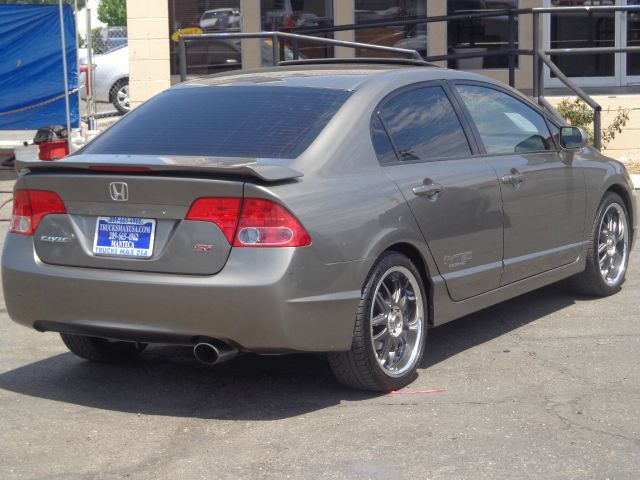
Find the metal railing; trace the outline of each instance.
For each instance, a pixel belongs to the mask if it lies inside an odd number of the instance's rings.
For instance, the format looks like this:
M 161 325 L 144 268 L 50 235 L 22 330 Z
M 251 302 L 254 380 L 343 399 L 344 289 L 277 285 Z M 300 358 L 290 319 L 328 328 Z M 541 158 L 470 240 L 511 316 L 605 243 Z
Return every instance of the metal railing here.
M 191 42 L 210 40 L 241 39 L 252 38 L 272 40 L 273 65 L 279 65 L 281 57 L 281 41 L 289 41 L 293 52 L 293 57 L 297 60 L 299 51 L 299 42 L 305 42 L 406 55 L 413 59 L 431 62 L 502 56 L 508 56 L 508 79 L 510 86 L 515 86 L 516 56 L 526 55 L 533 57 L 533 99 L 552 114 L 559 118 L 558 114 L 545 97 L 544 66 L 548 68 L 564 85 L 593 109 L 594 137 L 594 147 L 599 150 L 602 148 L 601 106 L 581 88 L 568 78 L 552 60 L 550 56 L 569 55 L 622 53 L 640 53 L 640 47 L 627 47 L 623 48 L 609 47 L 546 49 L 542 45 L 542 31 L 541 16 L 560 13 L 584 13 L 590 16 L 597 12 L 640 12 L 640 5 L 628 5 L 626 6 L 586 6 L 509 9 L 493 10 L 485 12 L 472 12 L 413 19 L 362 23 L 319 28 L 315 27 L 294 29 L 290 32 L 274 31 L 247 33 L 223 33 L 196 35 L 187 35 L 179 37 L 179 55 L 180 77 L 183 82 L 187 77 L 187 66 L 186 45 Z M 413 26 L 433 23 L 496 17 L 507 17 L 508 33 L 507 48 L 499 48 L 488 51 L 482 51 L 422 56 L 415 50 L 311 36 L 316 34 L 399 26 Z M 517 47 L 516 34 L 519 18 L 523 15 L 532 15 L 532 49 L 522 49 Z
M 483 52 L 452 53 L 440 55 L 427 55 L 423 60 L 431 62 L 504 56 L 508 56 L 509 85 L 515 86 L 515 63 L 518 55 L 532 55 L 532 50 L 520 49 L 516 46 L 517 17 L 522 14 L 530 14 L 532 9 L 494 9 L 486 12 L 471 12 L 412 19 L 374 22 L 367 22 L 329 27 L 312 27 L 292 29 L 296 33 L 308 35 L 346 31 L 354 31 L 399 26 L 405 27 L 460 20 L 469 20 L 496 17 L 507 17 L 507 48 L 501 48 Z M 293 44 L 294 56 L 298 52 Z
M 544 65 L 568 88 L 592 108 L 593 114 L 594 147 L 600 151 L 602 147 L 602 132 L 601 117 L 602 107 L 582 89 L 564 74 L 556 64 L 551 60 L 550 55 L 573 55 L 640 52 L 640 47 L 627 47 L 623 48 L 607 47 L 547 49 L 543 48 L 541 35 L 542 29 L 541 16 L 547 14 L 581 12 L 591 15 L 596 12 L 640 12 L 640 5 L 634 6 L 592 6 L 541 8 L 532 8 L 533 56 L 533 97 L 541 105 L 548 109 L 551 107 L 545 97 Z
M 223 33 L 192 35 L 183 35 L 179 37 L 179 45 L 178 49 L 180 76 L 181 81 L 187 80 L 187 63 L 186 46 L 188 42 L 196 42 L 212 40 L 245 39 L 270 39 L 272 42 L 272 59 L 274 66 L 280 63 L 280 39 L 301 41 L 326 45 L 347 47 L 357 49 L 361 49 L 406 55 L 413 59 L 423 61 L 422 56 L 415 50 L 339 40 L 284 32 L 272 31 L 262 31 L 264 32 Z

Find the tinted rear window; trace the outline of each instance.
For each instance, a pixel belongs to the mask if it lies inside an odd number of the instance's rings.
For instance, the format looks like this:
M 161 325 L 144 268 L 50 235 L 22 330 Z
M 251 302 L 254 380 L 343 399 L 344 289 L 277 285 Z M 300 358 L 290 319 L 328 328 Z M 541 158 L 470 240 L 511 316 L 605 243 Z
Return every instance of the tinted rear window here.
M 336 112 L 350 95 L 348 91 L 310 88 L 274 87 L 267 86 L 251 87 L 234 86 L 230 87 L 198 87 L 174 89 L 159 95 L 133 111 L 86 147 L 82 152 L 89 154 L 117 154 L 289 158 L 295 158 L 303 152 L 324 128 Z
M 452 158 L 469 156 L 471 151 L 461 124 L 452 105 L 441 87 L 435 86 L 414 89 L 394 96 L 380 108 L 380 115 L 395 145 L 401 160 L 432 160 L 442 158 Z

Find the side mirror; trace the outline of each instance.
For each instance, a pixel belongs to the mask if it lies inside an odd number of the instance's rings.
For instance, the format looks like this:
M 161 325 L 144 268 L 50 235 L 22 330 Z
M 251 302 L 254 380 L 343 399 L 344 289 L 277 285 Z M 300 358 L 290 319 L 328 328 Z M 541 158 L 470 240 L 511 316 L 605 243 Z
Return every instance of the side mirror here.
M 563 150 L 579 150 L 588 144 L 589 140 L 588 134 L 584 129 L 577 127 L 561 127 L 560 132 L 560 145 Z

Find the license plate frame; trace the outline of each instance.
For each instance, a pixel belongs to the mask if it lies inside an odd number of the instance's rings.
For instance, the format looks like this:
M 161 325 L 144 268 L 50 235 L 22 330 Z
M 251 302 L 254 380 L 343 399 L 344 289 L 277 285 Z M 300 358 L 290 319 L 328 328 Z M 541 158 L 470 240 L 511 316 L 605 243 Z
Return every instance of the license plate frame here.
M 156 219 L 129 217 L 121 217 L 99 216 L 96 220 L 93 248 L 93 254 L 97 256 L 136 259 L 147 259 L 153 256 L 156 227 Z

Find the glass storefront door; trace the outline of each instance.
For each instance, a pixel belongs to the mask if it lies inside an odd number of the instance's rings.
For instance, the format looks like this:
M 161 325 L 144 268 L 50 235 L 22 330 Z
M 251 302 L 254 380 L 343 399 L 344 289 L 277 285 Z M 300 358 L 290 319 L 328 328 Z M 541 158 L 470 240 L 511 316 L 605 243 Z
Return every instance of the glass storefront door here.
M 313 30 L 332 27 L 334 23 L 333 0 L 260 0 L 261 12 L 261 26 L 263 30 L 305 33 L 305 29 Z M 298 57 L 302 59 L 319 58 L 329 58 L 334 55 L 333 47 L 306 42 L 299 42 L 296 48 Z M 294 58 L 293 46 L 283 41 L 282 59 L 289 60 Z M 311 35 L 328 38 L 332 38 L 332 33 L 311 33 Z M 271 54 L 270 49 L 263 53 L 263 62 L 267 61 Z M 269 39 L 267 45 L 271 44 Z
M 623 12 L 621 16 L 624 27 L 622 33 L 621 44 L 631 47 L 640 47 L 640 12 Z M 627 54 L 620 54 L 621 59 L 622 79 L 622 85 L 627 85 L 640 84 L 640 53 L 631 53 Z M 628 0 L 623 4 L 630 5 L 640 5 L 640 0 Z
M 448 21 L 448 52 L 452 54 L 477 53 L 482 53 L 493 50 L 503 50 L 508 48 L 509 44 L 510 29 L 513 29 L 514 40 L 517 48 L 518 40 L 518 16 L 513 16 L 513 24 L 510 24 L 509 16 L 501 12 L 505 10 L 516 10 L 522 2 L 515 0 L 488 0 L 484 1 L 464 0 L 447 0 L 447 15 L 453 15 L 496 12 L 501 14 L 494 16 L 457 19 Z M 502 56 L 490 56 L 452 60 L 448 62 L 450 68 L 464 69 L 493 69 L 508 68 L 508 55 Z M 516 67 L 518 61 L 516 55 Z
M 544 16 L 545 48 L 615 47 L 620 48 L 627 46 L 640 46 L 640 13 L 612 12 L 596 12 L 587 13 L 581 12 L 562 12 Z M 640 53 L 627 54 L 619 53 L 610 54 L 568 55 L 556 55 L 551 58 L 560 69 L 580 86 L 623 86 L 640 83 Z M 546 0 L 545 7 L 584 6 L 609 6 L 640 5 L 640 0 Z M 563 86 L 561 82 L 555 78 L 546 70 L 546 84 L 551 87 Z
M 427 17 L 427 0 L 354 0 L 354 15 L 355 23 L 361 24 L 420 19 Z M 419 52 L 423 57 L 427 57 L 427 24 L 418 24 L 414 25 L 373 27 L 355 30 L 355 41 L 359 42 L 393 47 L 413 49 Z M 367 50 L 357 50 L 356 54 L 360 57 L 375 57 L 394 56 L 396 55 Z
M 169 32 L 171 71 L 172 81 L 177 82 L 179 73 L 178 42 L 180 34 L 193 34 L 231 32 L 239 32 L 241 21 L 240 0 L 170 0 L 169 5 Z M 242 68 L 241 42 L 232 40 L 210 40 L 192 44 L 187 47 L 187 75 L 192 76 L 204 75 Z

